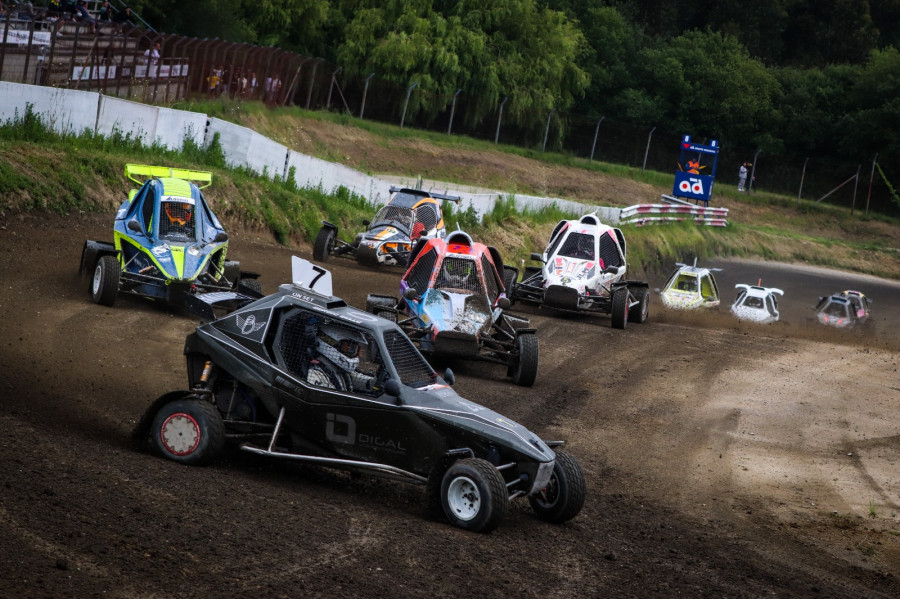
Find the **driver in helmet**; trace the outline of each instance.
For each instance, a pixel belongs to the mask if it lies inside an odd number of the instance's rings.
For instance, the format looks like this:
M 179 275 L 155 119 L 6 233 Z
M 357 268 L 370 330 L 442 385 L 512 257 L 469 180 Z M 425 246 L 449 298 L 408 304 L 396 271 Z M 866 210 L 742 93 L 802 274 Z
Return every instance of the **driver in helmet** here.
M 168 227 L 170 232 L 189 236 L 193 236 L 193 206 L 187 203 L 169 201 L 165 203 L 164 211 L 169 223 Z
M 587 235 L 581 235 L 577 240 L 577 258 L 590 260 L 593 259 L 593 238 Z
M 453 259 L 444 261 L 442 269 L 442 280 L 445 286 L 467 289 L 471 286 L 474 273 L 474 266 L 472 262 L 468 260 Z
M 352 328 L 328 323 L 319 328 L 316 341 L 316 356 L 310 363 L 306 380 L 313 385 L 347 391 L 356 391 L 369 392 L 373 390 L 375 378 L 358 372 L 359 357 L 363 347 L 368 345 L 364 336 Z

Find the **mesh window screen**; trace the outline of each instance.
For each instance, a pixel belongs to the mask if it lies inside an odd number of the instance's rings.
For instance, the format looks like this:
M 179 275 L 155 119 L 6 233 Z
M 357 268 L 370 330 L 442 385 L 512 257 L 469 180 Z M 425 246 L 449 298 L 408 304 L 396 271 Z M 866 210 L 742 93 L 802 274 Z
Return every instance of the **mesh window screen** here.
M 318 316 L 305 312 L 300 312 L 295 315 L 289 317 L 285 320 L 281 338 L 278 344 L 278 349 L 288 371 L 302 379 L 306 378 L 309 362 L 314 357 Z
M 476 293 L 484 293 L 477 271 L 474 260 L 466 258 L 452 256 L 444 257 L 441 267 L 441 271 L 438 277 L 435 287 L 440 288 L 452 289 Z
M 420 295 L 424 293 L 428 286 L 435 264 L 437 257 L 437 251 L 433 248 L 420 255 L 420 256 L 406 278 L 407 283 L 418 291 Z
M 418 387 L 430 384 L 434 382 L 436 375 L 429 365 L 405 335 L 399 331 L 391 330 L 384 333 L 385 345 L 396 370 L 403 384 L 409 386 Z
M 482 270 L 484 274 L 485 284 L 487 288 L 487 292 L 490 303 L 493 305 L 500 293 L 500 289 L 501 285 L 497 278 L 493 267 L 486 255 L 482 254 L 481 259 Z
M 436 205 L 430 204 L 426 204 L 416 209 L 415 214 L 415 219 L 417 223 L 422 223 L 422 231 L 429 231 L 436 227 L 438 220 Z
M 560 256 L 589 260 L 594 260 L 594 239 L 592 235 L 581 233 L 572 232 L 565 240 L 559 252 Z
M 379 211 L 373 222 L 386 221 L 396 221 L 408 228 L 412 225 L 414 218 L 413 211 L 409 208 L 390 205 L 385 205 Z
M 609 233 L 602 234 L 599 239 L 599 256 L 603 261 L 604 267 L 613 266 L 622 266 L 623 262 L 616 243 L 611 237 L 612 233 L 608 232 Z
M 160 203 L 160 212 L 159 235 L 161 238 L 174 241 L 189 241 L 194 239 L 195 233 L 194 206 L 186 203 L 166 201 Z

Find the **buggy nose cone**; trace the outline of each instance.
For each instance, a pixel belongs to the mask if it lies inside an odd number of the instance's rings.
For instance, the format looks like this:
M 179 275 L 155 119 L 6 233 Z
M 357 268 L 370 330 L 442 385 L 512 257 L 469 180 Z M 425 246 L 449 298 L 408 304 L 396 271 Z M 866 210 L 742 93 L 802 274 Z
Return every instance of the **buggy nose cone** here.
M 549 307 L 570 310 L 574 310 L 578 308 L 579 296 L 577 289 L 559 285 L 551 285 L 544 291 L 544 304 Z

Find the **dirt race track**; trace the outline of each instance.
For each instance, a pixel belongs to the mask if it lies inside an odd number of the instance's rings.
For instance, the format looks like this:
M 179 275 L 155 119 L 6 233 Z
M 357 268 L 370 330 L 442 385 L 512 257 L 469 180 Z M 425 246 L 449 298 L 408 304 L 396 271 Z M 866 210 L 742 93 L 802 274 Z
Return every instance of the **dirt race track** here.
M 719 278 L 725 305 L 733 298 L 733 283 L 757 281 L 784 287 L 783 323 L 765 327 L 738 324 L 723 308 L 709 315 L 665 313 L 656 300 L 648 323 L 613 331 L 607 318 L 560 318 L 529 308 L 541 345 L 539 378 L 532 389 L 513 387 L 500 367 L 453 363 L 459 393 L 518 421 L 548 439 L 565 439 L 585 469 L 590 494 L 577 519 L 558 527 L 534 518 L 526 501 L 515 500 L 509 518 L 489 536 L 469 533 L 426 518 L 421 487 L 239 454 L 208 468 L 184 467 L 136 450 L 129 441 L 132 427 L 154 397 L 185 386 L 183 339 L 197 322 L 185 314 L 169 314 L 142 300 L 120 297 L 113 309 L 92 304 L 76 272 L 83 240 L 109 237 L 109 218 L 100 216 L 77 219 L 11 217 L 0 225 L 0 395 L 0 597 L 34 597 L 900 597 L 900 384 L 898 370 L 899 286 L 809 270 L 765 271 L 751 264 L 730 263 Z M 807 322 L 817 295 L 855 286 L 873 296 L 875 322 L 864 332 L 835 332 Z M 288 249 L 246 233 L 235 236 L 231 253 L 247 269 L 260 271 L 266 292 L 288 279 L 291 252 L 309 258 L 308 248 Z M 360 306 L 367 292 L 394 293 L 398 272 L 366 270 L 346 261 L 332 261 L 336 293 Z

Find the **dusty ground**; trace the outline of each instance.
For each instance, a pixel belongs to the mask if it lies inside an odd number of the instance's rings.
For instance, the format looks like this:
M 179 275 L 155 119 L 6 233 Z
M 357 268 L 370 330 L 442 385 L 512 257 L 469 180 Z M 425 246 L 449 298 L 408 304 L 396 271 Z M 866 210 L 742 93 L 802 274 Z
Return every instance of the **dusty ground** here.
M 0 227 L 0 390 L 0 596 L 55 597 L 300 597 L 584 597 L 896 597 L 900 592 L 900 441 L 897 325 L 900 296 L 896 285 L 873 280 L 827 279 L 827 272 L 765 270 L 756 265 L 732 264 L 719 277 L 725 298 L 737 279 L 784 277 L 783 324 L 770 327 L 740 326 L 723 311 L 706 317 L 665 313 L 654 303 L 648 324 L 613 331 L 607 318 L 559 318 L 532 310 L 541 346 L 540 373 L 533 389 L 514 388 L 501 369 L 456 363 L 457 390 L 551 439 L 564 438 L 585 468 L 590 493 L 583 512 L 569 524 L 553 527 L 535 518 L 525 502 L 515 502 L 509 518 L 491 535 L 471 534 L 425 518 L 421 488 L 239 454 L 208 468 L 186 468 L 135 450 L 128 437 L 136 420 L 155 396 L 186 385 L 181 345 L 196 321 L 126 297 L 109 309 L 92 304 L 76 271 L 83 240 L 108 237 L 109 217 L 73 219 L 7 217 Z M 868 333 L 843 335 L 806 324 L 815 296 L 852 285 L 874 296 L 876 321 Z M 287 249 L 246 231 L 233 244 L 232 255 L 261 273 L 265 291 L 287 280 L 291 251 L 310 257 L 306 248 Z M 358 306 L 367 292 L 392 293 L 398 273 L 365 270 L 349 262 L 333 262 L 336 291 Z

